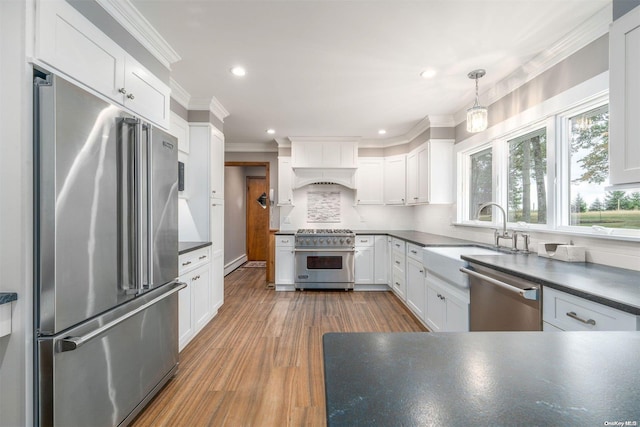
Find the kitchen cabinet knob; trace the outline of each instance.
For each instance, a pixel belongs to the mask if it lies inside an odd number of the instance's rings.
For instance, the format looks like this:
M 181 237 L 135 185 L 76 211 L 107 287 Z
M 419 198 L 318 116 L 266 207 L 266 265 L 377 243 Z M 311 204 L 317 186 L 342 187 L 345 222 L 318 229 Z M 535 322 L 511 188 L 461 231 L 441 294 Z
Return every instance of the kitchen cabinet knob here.
M 424 273 L 424 271 L 423 270 L 419 270 L 420 273 Z
M 182 266 L 185 266 L 191 264 L 191 261 L 187 261 L 187 262 L 182 263 Z
M 396 264 L 400 265 L 400 262 L 399 261 L 395 261 Z
M 118 92 L 122 94 L 126 94 L 127 93 L 125 88 L 120 88 L 119 87 Z
M 134 100 L 135 98 L 135 96 L 131 93 L 127 95 L 127 98 L 131 100 Z
M 410 251 L 414 254 L 417 254 L 417 251 L 413 250 Z
M 418 200 L 418 197 L 415 197 L 412 199 L 417 200 Z
M 216 191 L 217 190 L 212 190 L 212 194 L 213 192 L 215 195 Z

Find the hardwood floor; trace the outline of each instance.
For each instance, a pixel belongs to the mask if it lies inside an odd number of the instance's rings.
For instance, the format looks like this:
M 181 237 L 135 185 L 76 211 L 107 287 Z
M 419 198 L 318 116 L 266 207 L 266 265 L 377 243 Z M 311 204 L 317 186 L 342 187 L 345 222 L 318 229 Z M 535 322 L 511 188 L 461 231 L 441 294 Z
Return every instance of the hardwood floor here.
M 132 426 L 326 426 L 322 349 L 322 335 L 327 332 L 368 332 L 421 331 L 425 330 L 408 312 L 391 292 L 306 291 L 302 292 L 277 292 L 265 288 L 265 268 L 240 268 L 225 278 L 225 302 L 218 314 L 181 353 L 178 373 L 135 420 Z

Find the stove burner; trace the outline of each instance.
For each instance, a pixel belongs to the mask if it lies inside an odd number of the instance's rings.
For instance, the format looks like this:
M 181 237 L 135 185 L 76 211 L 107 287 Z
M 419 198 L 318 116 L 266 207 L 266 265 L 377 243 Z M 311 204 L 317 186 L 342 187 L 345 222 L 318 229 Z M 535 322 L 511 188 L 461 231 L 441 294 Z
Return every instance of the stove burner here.
M 297 234 L 315 234 L 319 235 L 324 234 L 354 234 L 352 230 L 346 229 L 298 229 L 296 233 Z

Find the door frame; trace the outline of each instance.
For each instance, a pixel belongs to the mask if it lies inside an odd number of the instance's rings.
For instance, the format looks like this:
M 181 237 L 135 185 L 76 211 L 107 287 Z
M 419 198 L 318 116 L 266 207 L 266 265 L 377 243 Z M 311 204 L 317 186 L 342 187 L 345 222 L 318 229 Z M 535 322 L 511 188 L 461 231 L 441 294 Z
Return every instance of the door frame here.
M 270 161 L 259 162 L 261 161 L 226 161 L 224 164 L 225 167 L 230 166 L 244 167 L 246 166 L 250 167 L 261 166 L 265 167 L 265 175 L 267 191 L 271 190 L 270 179 Z M 267 197 L 267 217 L 268 223 L 267 234 L 271 230 L 271 201 Z M 248 236 L 246 236 L 245 247 L 247 247 L 247 242 Z M 245 211 L 245 219 L 246 217 L 246 209 Z M 244 184 L 246 187 L 246 180 Z M 267 242 L 269 236 L 267 235 Z

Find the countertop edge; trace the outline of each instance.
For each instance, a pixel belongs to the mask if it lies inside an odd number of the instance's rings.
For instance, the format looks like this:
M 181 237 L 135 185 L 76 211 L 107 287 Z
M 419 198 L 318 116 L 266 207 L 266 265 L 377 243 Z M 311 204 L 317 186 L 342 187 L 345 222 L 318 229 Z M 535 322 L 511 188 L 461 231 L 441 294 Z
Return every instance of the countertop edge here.
M 183 248 L 179 249 L 178 254 L 181 255 L 200 249 L 207 247 L 212 245 L 212 242 L 208 241 L 209 242 L 180 242 L 179 244 L 179 248 L 181 247 Z
M 14 292 L 0 292 L 0 305 L 1 305 L 13 302 L 13 301 L 17 301 L 18 297 L 18 294 Z

